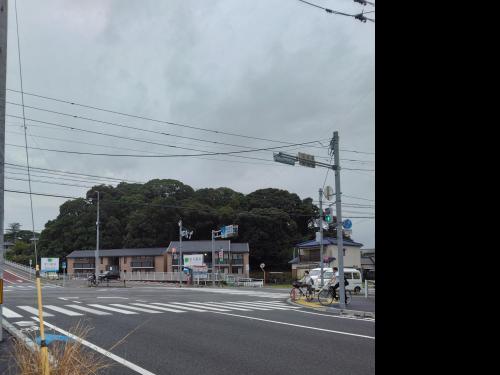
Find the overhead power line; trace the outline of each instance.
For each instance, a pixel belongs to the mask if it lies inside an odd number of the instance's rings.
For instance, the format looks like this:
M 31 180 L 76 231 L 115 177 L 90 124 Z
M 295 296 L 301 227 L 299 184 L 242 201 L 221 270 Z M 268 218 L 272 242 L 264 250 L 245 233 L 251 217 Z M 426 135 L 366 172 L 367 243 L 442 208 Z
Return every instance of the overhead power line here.
M 304 0 L 297 0 L 299 1 L 306 4 L 326 11 L 327 13 L 341 15 L 345 16 L 352 17 L 361 21 L 361 22 L 365 22 L 368 20 L 372 22 L 375 22 L 375 20 L 370 18 L 365 17 L 364 14 L 371 13 L 375 12 L 374 11 L 364 12 L 357 14 L 350 14 L 334 10 L 317 5 Z
M 98 111 L 134 118 L 157 123 L 192 129 L 194 130 L 208 132 L 221 135 L 225 135 L 249 139 L 252 139 L 288 145 L 292 145 L 295 143 L 260 137 L 251 136 L 247 135 L 222 131 L 210 129 L 169 121 L 154 119 L 149 117 L 131 114 L 127 113 L 84 104 L 66 100 L 51 97 L 38 94 L 11 89 L 5 89 L 12 92 L 23 93 L 26 95 L 76 106 L 91 109 Z M 314 147 L 324 149 L 324 146 L 320 147 L 311 145 L 310 147 Z

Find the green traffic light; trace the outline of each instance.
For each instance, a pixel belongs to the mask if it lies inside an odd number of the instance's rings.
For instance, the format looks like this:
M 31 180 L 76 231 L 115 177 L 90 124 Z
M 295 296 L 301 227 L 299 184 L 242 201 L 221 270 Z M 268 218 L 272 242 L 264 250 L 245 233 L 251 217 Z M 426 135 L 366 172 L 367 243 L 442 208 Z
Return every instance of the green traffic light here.
M 329 223 L 332 221 L 332 216 L 328 215 L 325 216 L 325 220 L 328 224 Z

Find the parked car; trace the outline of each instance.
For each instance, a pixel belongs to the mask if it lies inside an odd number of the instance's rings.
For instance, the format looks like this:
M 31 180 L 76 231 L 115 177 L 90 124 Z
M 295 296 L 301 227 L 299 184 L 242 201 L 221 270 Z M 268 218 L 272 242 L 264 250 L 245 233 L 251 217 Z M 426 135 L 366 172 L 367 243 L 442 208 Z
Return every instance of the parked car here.
M 362 283 L 361 272 L 354 268 L 344 268 L 344 278 L 348 281 L 349 285 L 345 288 L 358 294 L 362 289 Z M 316 268 L 310 271 L 310 277 L 314 280 L 314 286 L 316 290 L 319 290 L 321 286 L 320 268 Z M 325 282 L 329 280 L 333 277 L 333 268 L 324 268 L 324 275 L 323 277 Z
M 118 279 L 120 278 L 120 274 L 117 272 L 108 270 L 103 273 L 98 275 L 98 277 L 100 281 Z

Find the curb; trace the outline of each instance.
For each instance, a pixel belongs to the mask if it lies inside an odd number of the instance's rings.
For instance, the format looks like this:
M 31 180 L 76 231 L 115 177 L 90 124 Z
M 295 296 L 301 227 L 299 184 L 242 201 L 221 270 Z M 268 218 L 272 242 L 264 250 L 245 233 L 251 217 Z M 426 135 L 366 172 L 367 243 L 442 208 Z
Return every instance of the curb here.
M 317 307 L 312 307 L 303 305 L 292 301 L 289 297 L 286 301 L 288 303 L 295 306 L 306 308 L 316 311 L 327 312 L 331 312 L 340 315 L 362 318 L 368 318 L 375 319 L 375 313 L 373 312 L 362 311 L 358 310 L 342 309 L 331 307 L 323 307 L 325 306 Z

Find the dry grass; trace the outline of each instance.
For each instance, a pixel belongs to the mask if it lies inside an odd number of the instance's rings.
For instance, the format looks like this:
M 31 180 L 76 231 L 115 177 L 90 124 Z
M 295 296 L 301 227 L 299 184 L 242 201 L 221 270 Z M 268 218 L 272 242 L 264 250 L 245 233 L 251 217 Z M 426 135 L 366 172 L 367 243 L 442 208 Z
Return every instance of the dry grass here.
M 111 364 L 104 359 L 101 355 L 87 348 L 78 341 L 70 339 L 66 342 L 57 341 L 52 343 L 48 346 L 51 361 L 49 361 L 50 375 L 89 375 L 98 374 L 103 370 L 111 367 Z M 14 342 L 12 356 L 11 367 L 9 372 L 13 375 L 38 375 L 42 374 L 41 365 L 41 353 L 38 345 L 35 351 L 27 347 L 20 339 L 13 338 Z M 73 334 L 83 339 L 88 336 L 88 332 L 92 329 L 80 322 L 69 331 Z

